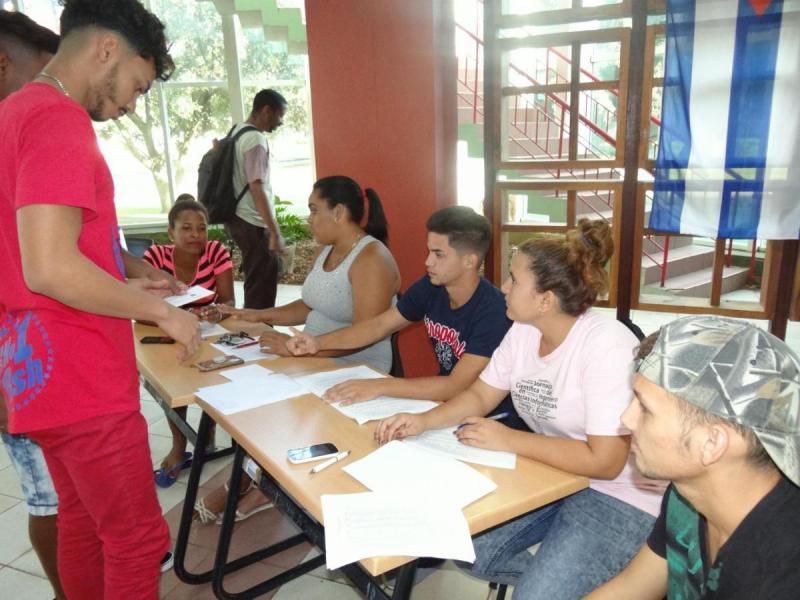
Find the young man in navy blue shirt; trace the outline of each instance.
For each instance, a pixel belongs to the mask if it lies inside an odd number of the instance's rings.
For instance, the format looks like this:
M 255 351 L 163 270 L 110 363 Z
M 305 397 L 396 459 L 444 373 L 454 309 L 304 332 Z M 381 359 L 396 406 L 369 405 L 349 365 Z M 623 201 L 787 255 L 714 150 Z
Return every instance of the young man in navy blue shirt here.
M 426 222 L 428 255 L 425 263 L 427 274 L 413 284 L 393 307 L 373 318 L 319 337 L 300 334 L 288 342 L 289 349 L 296 355 L 311 354 L 330 349 L 354 349 L 369 345 L 404 328 L 413 322 L 423 321 L 434 349 L 439 366 L 439 376 L 408 378 L 355 379 L 335 386 L 325 394 L 325 400 L 347 404 L 369 400 L 382 395 L 387 396 L 445 401 L 467 388 L 479 376 L 512 323 L 506 316 L 506 304 L 502 293 L 478 273 L 490 243 L 490 223 L 468 207 L 452 206 L 435 212 Z

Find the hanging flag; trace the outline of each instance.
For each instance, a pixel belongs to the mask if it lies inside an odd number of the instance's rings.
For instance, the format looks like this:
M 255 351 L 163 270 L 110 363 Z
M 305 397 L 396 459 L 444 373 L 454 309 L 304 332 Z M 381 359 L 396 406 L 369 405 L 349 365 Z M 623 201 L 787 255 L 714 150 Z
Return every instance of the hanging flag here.
M 655 230 L 717 238 L 772 239 L 798 239 L 800 235 L 800 0 L 668 0 L 662 122 L 654 188 L 654 197 L 649 226 Z

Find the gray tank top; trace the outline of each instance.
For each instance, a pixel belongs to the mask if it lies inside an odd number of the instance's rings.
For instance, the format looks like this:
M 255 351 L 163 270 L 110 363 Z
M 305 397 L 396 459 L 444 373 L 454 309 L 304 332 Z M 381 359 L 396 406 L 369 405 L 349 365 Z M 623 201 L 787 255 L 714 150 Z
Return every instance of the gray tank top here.
M 360 253 L 368 244 L 381 242 L 366 234 L 356 245 L 339 265 L 327 273 L 323 268 L 324 262 L 332 250 L 332 246 L 326 246 L 320 253 L 302 287 L 302 300 L 311 310 L 306 320 L 304 331 L 312 335 L 320 335 L 352 325 L 353 315 L 353 305 L 352 288 L 348 276 L 350 267 Z M 343 364 L 362 363 L 369 365 L 383 372 L 388 372 L 391 366 L 392 356 L 391 347 L 389 338 L 385 338 L 355 353 L 340 357 L 335 357 L 335 361 Z

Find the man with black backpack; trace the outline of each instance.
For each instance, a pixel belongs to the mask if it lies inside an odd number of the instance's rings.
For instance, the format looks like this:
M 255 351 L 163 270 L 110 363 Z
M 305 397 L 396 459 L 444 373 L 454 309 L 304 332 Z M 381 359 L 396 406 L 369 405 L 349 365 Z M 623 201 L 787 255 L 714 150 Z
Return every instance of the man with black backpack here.
M 228 137 L 236 140 L 234 147 L 233 189 L 239 199 L 233 215 L 224 221 L 226 230 L 241 250 L 244 275 L 244 307 L 257 309 L 274 307 L 279 273 L 279 255 L 283 250 L 283 239 L 275 218 L 270 181 L 269 147 L 264 133 L 272 132 L 282 124 L 287 102 L 282 95 L 270 88 L 258 92 L 254 98 L 252 110 L 247 120 L 233 127 Z

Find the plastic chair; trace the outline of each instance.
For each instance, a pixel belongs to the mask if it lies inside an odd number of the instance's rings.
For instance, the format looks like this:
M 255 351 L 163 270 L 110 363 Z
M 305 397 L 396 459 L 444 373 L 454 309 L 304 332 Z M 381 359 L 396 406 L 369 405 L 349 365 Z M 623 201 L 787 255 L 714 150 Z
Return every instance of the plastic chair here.
M 150 248 L 154 243 L 154 239 L 139 237 L 131 237 L 125 236 L 125 240 L 128 252 L 137 257 L 138 258 L 142 258 L 146 250 Z

